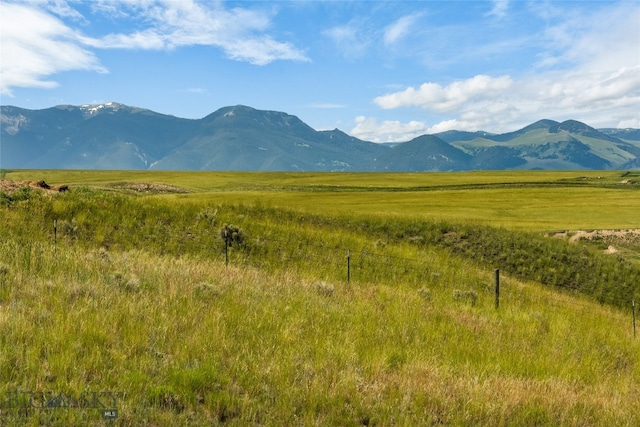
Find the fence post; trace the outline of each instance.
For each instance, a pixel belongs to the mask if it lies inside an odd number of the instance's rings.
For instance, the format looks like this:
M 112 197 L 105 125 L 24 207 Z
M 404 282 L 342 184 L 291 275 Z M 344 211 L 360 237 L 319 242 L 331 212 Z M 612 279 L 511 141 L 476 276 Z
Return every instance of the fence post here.
M 54 253 L 57 253 L 57 219 L 54 219 L 53 221 L 54 239 Z
M 228 267 L 228 232 L 225 228 L 224 232 L 225 250 L 225 266 Z
M 499 273 L 499 269 L 495 269 L 495 309 L 499 309 L 499 302 L 500 286 Z
M 636 325 L 635 306 L 635 300 L 632 300 L 632 317 L 633 329 L 633 333 L 634 339 L 636 336 Z
M 349 284 L 350 280 L 350 250 L 347 250 L 347 281 Z

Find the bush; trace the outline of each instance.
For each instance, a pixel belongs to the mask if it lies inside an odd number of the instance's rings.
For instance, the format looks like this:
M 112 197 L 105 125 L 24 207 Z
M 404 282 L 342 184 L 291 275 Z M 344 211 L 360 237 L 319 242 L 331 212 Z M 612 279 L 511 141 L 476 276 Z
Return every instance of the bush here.
M 9 193 L 4 191 L 0 191 L 0 206 L 8 206 L 15 202 L 23 201 L 29 199 L 32 194 L 31 188 L 27 187 L 23 187 L 11 193 Z
M 244 233 L 242 229 L 234 225 L 225 224 L 220 231 L 220 236 L 229 246 L 238 245 L 243 245 L 245 238 Z

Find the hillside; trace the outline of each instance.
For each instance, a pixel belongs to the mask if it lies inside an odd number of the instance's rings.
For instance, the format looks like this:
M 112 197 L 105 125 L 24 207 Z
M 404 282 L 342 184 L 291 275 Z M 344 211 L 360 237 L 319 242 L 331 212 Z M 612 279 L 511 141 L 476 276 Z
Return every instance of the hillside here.
M 592 194 L 583 207 L 573 205 L 574 212 L 592 211 L 593 200 L 619 196 L 616 209 L 628 221 L 635 221 L 637 185 L 615 185 L 623 174 L 607 172 L 602 183 L 597 174 L 539 173 L 416 174 L 420 182 L 393 174 L 293 174 L 52 171 L 46 176 L 78 179 L 63 193 L 28 187 L 0 191 L 0 356 L 0 422 L 4 425 L 329 425 L 638 425 L 640 413 L 636 410 L 640 373 L 640 341 L 634 338 L 628 301 L 640 295 L 640 267 L 579 243 L 548 237 L 541 233 L 478 225 L 469 220 L 447 221 L 425 219 L 419 206 L 408 212 L 405 204 L 419 198 L 433 205 L 433 195 L 452 187 L 467 198 L 468 216 L 487 195 L 505 190 L 516 206 L 546 193 L 552 183 L 568 196 L 581 184 Z M 384 214 L 336 212 L 317 209 L 346 199 L 353 208 L 366 202 L 365 191 L 380 200 L 393 194 L 405 198 Z M 305 209 L 278 206 L 279 196 L 302 193 Z M 258 203 L 239 203 L 241 192 L 252 198 L 262 175 L 269 180 Z M 31 185 L 44 171 L 10 171 L 5 175 Z M 547 199 L 534 219 L 543 223 L 553 218 L 554 210 Z M 501 267 L 499 305 L 495 305 L 494 268 Z M 605 206 L 597 224 L 609 224 L 611 207 Z M 317 188 L 339 177 L 345 188 Z M 495 225 L 514 213 L 496 210 Z M 164 185 L 124 180 L 163 179 Z M 223 230 L 233 230 L 235 237 L 225 244 Z M 196 180 L 214 188 L 195 191 Z M 635 182 L 639 175 L 626 173 L 624 179 Z M 469 187 L 481 194 L 469 198 Z
M 514 132 L 502 134 L 450 131 L 434 135 L 424 135 L 407 142 L 395 144 L 377 144 L 357 139 L 337 129 L 330 131 L 316 131 L 296 117 L 282 112 L 258 110 L 245 106 L 224 107 L 201 119 L 195 120 L 179 118 L 116 103 L 98 105 L 59 106 L 41 110 L 28 110 L 12 106 L 1 106 L 1 126 L 0 165 L 4 168 L 150 170 L 309 171 L 445 171 L 523 169 L 632 169 L 637 167 L 640 154 L 640 130 L 607 129 L 600 131 L 580 122 L 571 120 L 560 123 L 552 120 L 541 120 Z

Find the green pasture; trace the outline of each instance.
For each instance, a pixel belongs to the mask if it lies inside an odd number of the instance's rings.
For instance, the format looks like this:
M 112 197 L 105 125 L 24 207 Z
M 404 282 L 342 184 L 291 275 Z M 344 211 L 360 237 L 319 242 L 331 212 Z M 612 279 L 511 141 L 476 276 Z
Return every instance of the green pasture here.
M 0 192 L 0 425 L 105 426 L 390 426 L 438 425 L 545 426 L 640 425 L 640 337 L 633 330 L 631 303 L 640 301 L 640 266 L 621 255 L 605 255 L 601 247 L 546 237 L 544 230 L 640 228 L 640 172 L 492 172 L 417 174 L 352 174 L 83 171 L 6 171 L 4 178 L 70 185 L 70 191 L 61 193 L 24 188 L 13 193 Z M 77 397 L 97 392 L 111 392 L 114 399 L 83 407 L 60 407 L 59 400 L 48 407 L 41 401 L 45 393 Z M 500 270 L 499 307 L 496 307 L 495 268 Z M 104 418 L 103 409 L 117 409 L 117 419 Z M 223 230 L 236 230 L 236 240 L 224 240 Z M 157 187 L 131 184 L 164 184 Z
M 508 188 L 452 189 L 421 191 L 306 191 L 227 191 L 214 193 L 168 196 L 183 201 L 191 200 L 252 205 L 252 204 L 332 215 L 343 215 L 411 218 L 432 221 L 450 221 L 480 223 L 509 228 L 542 231 L 570 229 L 594 229 L 637 228 L 640 224 L 638 217 L 640 210 L 640 192 L 623 189 L 568 187 L 548 187 Z
M 100 188 L 111 188 L 118 183 L 161 183 L 187 190 L 189 194 L 170 194 L 161 196 L 180 201 L 257 205 L 323 214 L 413 218 L 423 220 L 448 220 L 487 224 L 514 229 L 543 231 L 573 229 L 640 228 L 640 173 L 613 171 L 503 171 L 456 173 L 298 173 L 199 172 L 55 171 L 9 171 L 5 177 L 16 180 L 44 180 L 52 185 L 93 186 Z
M 171 171 L 94 171 L 72 170 L 6 170 L 6 179 L 23 180 L 43 179 L 54 184 L 93 185 L 104 185 L 116 182 L 152 182 L 169 184 L 197 191 L 210 191 L 256 189 L 270 189 L 274 190 L 308 188 L 322 190 L 358 189 L 374 191 L 381 188 L 397 190 L 439 188 L 451 186 L 466 186 L 512 184 L 525 183 L 552 184 L 571 183 L 583 185 L 595 185 L 614 184 L 624 179 L 625 172 L 599 171 L 481 171 L 450 173 L 343 173 L 317 172 L 205 172 Z M 631 178 L 639 179 L 638 174 L 632 174 Z

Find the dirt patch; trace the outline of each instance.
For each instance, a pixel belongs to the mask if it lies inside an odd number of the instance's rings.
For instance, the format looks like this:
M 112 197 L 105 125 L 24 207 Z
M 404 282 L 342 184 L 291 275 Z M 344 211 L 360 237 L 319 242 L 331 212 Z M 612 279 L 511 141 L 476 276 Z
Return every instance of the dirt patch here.
M 24 188 L 29 188 L 41 190 L 46 191 L 61 192 L 68 191 L 69 187 L 66 185 L 51 186 L 43 180 L 35 181 L 17 181 L 4 179 L 0 179 L 0 191 L 8 194 L 12 194 Z
M 605 242 L 611 241 L 626 242 L 631 244 L 635 243 L 640 244 L 640 229 L 621 229 L 617 230 L 596 230 L 588 231 L 580 230 L 574 232 L 569 239 L 570 241 L 575 242 L 583 239 L 592 241 L 601 240 Z
M 616 229 L 612 230 L 572 230 L 553 232 L 547 235 L 553 237 L 566 239 L 572 242 L 576 242 L 585 241 L 591 243 L 597 243 L 608 246 L 603 252 L 609 254 L 614 254 L 618 253 L 621 247 L 634 248 L 640 248 L 640 229 Z

